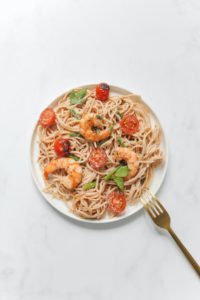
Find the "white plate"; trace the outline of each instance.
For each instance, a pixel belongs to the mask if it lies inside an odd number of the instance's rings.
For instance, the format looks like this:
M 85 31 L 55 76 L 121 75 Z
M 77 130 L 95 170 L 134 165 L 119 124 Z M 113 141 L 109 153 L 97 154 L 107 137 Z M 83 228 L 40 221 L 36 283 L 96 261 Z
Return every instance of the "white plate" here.
M 134 214 L 142 208 L 142 206 L 139 202 L 131 206 L 127 206 L 126 211 L 121 215 L 117 217 L 111 218 L 106 216 L 99 220 L 93 220 L 83 219 L 75 215 L 68 209 L 67 204 L 60 200 L 52 197 L 50 194 L 43 192 L 44 186 L 44 182 L 41 170 L 37 161 L 39 152 L 38 142 L 37 127 L 37 122 L 33 131 L 31 142 L 30 156 L 31 160 L 31 168 L 33 177 L 38 188 L 41 193 L 48 202 L 50 204 L 57 210 L 70 218 L 86 223 L 106 223 L 115 222 L 123 219 Z M 152 120 L 159 124 L 161 128 L 161 148 L 164 154 L 164 161 L 160 166 L 155 169 L 150 187 L 151 191 L 155 194 L 157 193 L 164 179 L 166 173 L 168 161 L 168 151 L 167 144 L 164 132 L 160 123 L 156 115 L 148 105 L 142 101 L 144 105 L 146 105 L 150 111 L 152 115 Z M 111 93 L 115 95 L 124 95 L 131 94 L 131 92 L 121 88 L 114 86 L 110 86 Z M 63 94 L 52 102 L 50 106 L 54 107 L 57 103 L 64 95 Z M 95 83 L 90 85 L 86 85 L 79 88 L 83 87 L 91 89 L 97 85 Z

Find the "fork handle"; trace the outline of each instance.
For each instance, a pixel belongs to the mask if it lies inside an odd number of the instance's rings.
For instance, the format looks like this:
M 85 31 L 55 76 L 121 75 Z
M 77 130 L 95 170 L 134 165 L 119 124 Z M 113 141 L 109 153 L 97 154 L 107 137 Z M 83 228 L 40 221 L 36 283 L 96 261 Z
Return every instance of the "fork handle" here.
M 184 254 L 195 270 L 200 277 L 200 266 L 198 264 L 186 248 L 182 243 L 175 233 L 172 229 L 173 228 L 169 228 L 167 229 L 168 231 L 175 241 Z

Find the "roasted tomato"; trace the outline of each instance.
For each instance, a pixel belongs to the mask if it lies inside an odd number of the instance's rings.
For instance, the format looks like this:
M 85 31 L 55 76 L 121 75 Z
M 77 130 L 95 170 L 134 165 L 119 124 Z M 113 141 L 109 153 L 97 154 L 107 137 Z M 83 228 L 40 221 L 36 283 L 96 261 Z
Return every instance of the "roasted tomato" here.
M 51 108 L 46 108 L 41 114 L 39 120 L 39 124 L 44 127 L 49 127 L 55 124 L 56 120 L 56 116 L 54 110 Z
M 119 214 L 124 211 L 124 210 L 126 206 L 126 200 L 124 194 L 122 192 L 114 191 L 115 192 L 111 192 L 108 196 L 108 206 L 109 210 L 115 214 Z
M 96 99 L 103 101 L 104 101 L 108 100 L 110 88 L 108 84 L 104 83 L 100 83 L 100 84 L 96 86 Z
M 60 138 L 56 140 L 54 144 L 54 149 L 56 153 L 59 157 L 68 156 L 70 152 L 70 143 L 67 139 L 61 138 Z
M 93 148 L 88 159 L 88 161 L 90 165 L 93 169 L 98 170 L 102 168 L 106 165 L 108 159 L 105 151 L 101 148 Z
M 123 133 L 129 135 L 133 134 L 137 132 L 138 132 L 139 128 L 139 122 L 137 118 L 134 114 L 130 115 L 125 115 L 120 122 L 121 128 Z

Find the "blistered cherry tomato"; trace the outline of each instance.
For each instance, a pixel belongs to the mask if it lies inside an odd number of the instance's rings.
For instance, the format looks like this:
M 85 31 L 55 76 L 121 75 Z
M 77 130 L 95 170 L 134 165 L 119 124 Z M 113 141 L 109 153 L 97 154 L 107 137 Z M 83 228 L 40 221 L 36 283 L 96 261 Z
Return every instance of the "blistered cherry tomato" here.
M 100 83 L 100 84 L 96 86 L 96 99 L 103 101 L 104 101 L 108 100 L 110 88 L 108 84 L 104 83 Z
M 128 134 L 128 135 L 136 133 L 139 129 L 139 122 L 136 116 L 132 114 L 133 115 L 125 115 L 120 122 L 121 127 L 122 131 L 124 134 Z
M 55 124 L 56 120 L 56 116 L 54 110 L 51 108 L 46 108 L 41 114 L 39 120 L 39 124 L 44 127 L 49 127 Z
M 105 151 L 101 148 L 93 148 L 88 159 L 88 161 L 90 165 L 93 169 L 98 170 L 102 168 L 106 165 L 108 159 Z
M 124 210 L 126 206 L 126 200 L 124 194 L 122 192 L 114 191 L 115 192 L 111 192 L 108 196 L 108 206 L 109 210 L 115 214 L 119 214 L 124 211 Z
M 57 155 L 61 157 L 66 156 L 68 156 L 70 152 L 70 144 L 69 140 L 62 138 L 60 138 L 56 140 L 54 144 L 54 149 Z

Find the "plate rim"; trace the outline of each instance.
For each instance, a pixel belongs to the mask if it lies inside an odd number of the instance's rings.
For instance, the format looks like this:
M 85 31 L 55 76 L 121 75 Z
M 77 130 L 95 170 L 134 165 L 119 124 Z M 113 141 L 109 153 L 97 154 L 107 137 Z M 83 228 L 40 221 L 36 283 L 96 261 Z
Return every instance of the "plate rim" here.
M 29 151 L 30 159 L 29 164 L 30 162 L 30 169 L 32 177 L 37 188 L 40 193 L 43 197 L 53 208 L 66 217 L 78 222 L 92 224 L 108 224 L 121 221 L 132 216 L 138 212 L 143 209 L 143 205 L 139 201 L 136 205 L 135 210 L 128 213 L 123 214 L 120 216 L 108 219 L 103 218 L 98 220 L 96 219 L 84 219 L 73 214 L 69 214 L 68 211 L 65 212 L 54 204 L 51 200 L 47 193 L 43 192 L 42 190 L 34 168 L 34 161 L 33 156 L 34 142 L 35 134 L 37 130 L 37 120 L 32 126 L 30 142 Z M 119 90 L 124 93 L 133 94 L 141 97 L 141 99 L 147 107 L 153 114 L 159 122 L 160 127 L 163 135 L 163 140 L 165 148 L 165 162 L 161 177 L 155 189 L 155 193 L 158 193 L 165 179 L 168 167 L 169 154 L 168 143 L 165 132 L 161 123 L 157 115 L 151 107 L 145 102 L 141 96 L 130 91 L 128 89 L 113 85 L 110 84 L 110 89 Z M 54 105 L 57 101 L 67 93 L 68 93 L 74 89 L 85 88 L 93 88 L 98 84 L 87 84 L 76 87 L 68 90 L 57 97 L 45 107 L 50 107 Z M 54 198 L 59 201 L 61 200 Z

